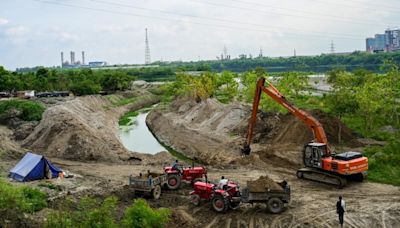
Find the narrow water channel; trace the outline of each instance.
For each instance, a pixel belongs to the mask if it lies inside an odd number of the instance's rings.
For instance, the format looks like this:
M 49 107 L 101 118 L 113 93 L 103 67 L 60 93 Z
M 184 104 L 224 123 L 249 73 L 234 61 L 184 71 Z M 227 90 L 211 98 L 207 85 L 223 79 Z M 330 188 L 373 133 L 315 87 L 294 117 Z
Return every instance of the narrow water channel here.
M 153 135 L 148 128 L 145 121 L 147 116 L 149 112 L 144 113 L 140 113 L 137 117 L 132 117 L 132 121 L 134 121 L 134 124 L 129 126 L 120 126 L 120 137 L 123 144 L 128 150 L 141 153 L 154 154 L 163 151 L 169 151 L 161 145 Z

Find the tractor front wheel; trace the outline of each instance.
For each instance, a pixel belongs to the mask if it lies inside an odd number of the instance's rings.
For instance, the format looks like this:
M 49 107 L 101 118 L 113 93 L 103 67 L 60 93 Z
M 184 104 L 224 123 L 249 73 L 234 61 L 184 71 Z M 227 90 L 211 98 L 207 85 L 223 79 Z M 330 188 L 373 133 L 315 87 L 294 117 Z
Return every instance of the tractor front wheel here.
M 198 206 L 200 203 L 200 196 L 198 194 L 194 194 L 190 196 L 190 200 L 192 204 L 193 202 L 193 205 Z

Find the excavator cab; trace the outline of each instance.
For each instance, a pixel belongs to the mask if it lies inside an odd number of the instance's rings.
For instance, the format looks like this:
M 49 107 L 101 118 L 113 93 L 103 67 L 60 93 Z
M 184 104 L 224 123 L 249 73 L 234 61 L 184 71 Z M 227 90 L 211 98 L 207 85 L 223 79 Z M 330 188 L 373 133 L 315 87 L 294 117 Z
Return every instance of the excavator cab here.
M 304 146 L 303 153 L 303 160 L 306 167 L 322 168 L 322 158 L 325 157 L 329 156 L 328 152 L 327 145 L 323 143 L 309 143 Z

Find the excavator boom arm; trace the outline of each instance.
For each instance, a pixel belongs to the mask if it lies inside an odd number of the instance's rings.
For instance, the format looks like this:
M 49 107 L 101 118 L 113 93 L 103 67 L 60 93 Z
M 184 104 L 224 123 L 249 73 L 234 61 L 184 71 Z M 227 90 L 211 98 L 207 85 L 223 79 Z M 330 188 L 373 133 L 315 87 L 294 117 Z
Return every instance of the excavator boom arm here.
M 262 92 L 266 93 L 270 97 L 285 108 L 295 116 L 306 124 L 310 128 L 314 135 L 314 141 L 316 142 L 323 143 L 327 145 L 328 154 L 330 153 L 327 138 L 324 130 L 320 122 L 308 113 L 298 108 L 286 100 L 284 96 L 269 82 L 267 80 L 268 86 L 265 86 L 266 80 L 265 78 L 260 78 L 257 82 L 256 90 L 255 95 L 253 102 L 252 113 L 247 132 L 246 141 L 243 149 L 243 153 L 248 154 L 250 153 L 250 146 L 253 135 L 253 130 L 256 123 L 257 113 L 258 108 L 260 101 Z

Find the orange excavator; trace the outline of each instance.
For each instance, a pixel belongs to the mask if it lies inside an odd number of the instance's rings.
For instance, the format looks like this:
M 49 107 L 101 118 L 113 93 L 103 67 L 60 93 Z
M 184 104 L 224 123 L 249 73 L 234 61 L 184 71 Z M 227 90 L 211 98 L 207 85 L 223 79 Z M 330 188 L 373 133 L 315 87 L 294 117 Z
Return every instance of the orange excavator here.
M 336 185 L 341 188 L 345 186 L 348 179 L 353 179 L 358 181 L 362 181 L 366 175 L 368 168 L 368 158 L 363 156 L 360 152 L 346 152 L 338 154 L 333 153 L 329 144 L 323 127 L 319 121 L 308 113 L 300 109 L 289 102 L 285 98 L 271 83 L 264 78 L 260 78 L 257 82 L 251 117 L 249 124 L 245 143 L 242 152 L 245 155 L 249 155 L 251 151 L 250 146 L 252 140 L 254 127 L 256 124 L 257 112 L 262 92 L 265 93 L 295 116 L 302 121 L 310 128 L 314 135 L 314 140 L 303 147 L 303 162 L 305 166 L 297 171 L 297 177 Z

